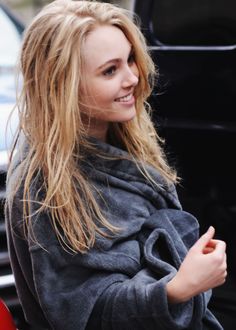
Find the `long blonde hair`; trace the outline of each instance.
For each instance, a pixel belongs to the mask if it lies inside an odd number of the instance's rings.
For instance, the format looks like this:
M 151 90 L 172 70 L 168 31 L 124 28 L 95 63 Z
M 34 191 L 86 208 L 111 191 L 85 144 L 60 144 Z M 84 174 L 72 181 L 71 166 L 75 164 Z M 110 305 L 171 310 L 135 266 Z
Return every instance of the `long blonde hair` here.
M 22 47 L 20 63 L 23 80 L 22 98 L 20 104 L 20 127 L 27 139 L 29 149 L 23 164 L 25 170 L 24 179 L 24 216 L 26 224 L 30 226 L 30 190 L 33 182 L 38 173 L 42 173 L 43 180 L 42 189 L 46 192 L 38 212 L 49 211 L 51 216 L 54 228 L 60 242 L 74 252 L 84 252 L 94 245 L 96 234 L 106 235 L 101 226 L 111 232 L 117 231 L 103 215 L 96 201 L 90 185 L 78 165 L 81 154 L 81 147 L 90 148 L 92 152 L 96 152 L 88 141 L 86 130 L 81 119 L 80 104 L 81 97 L 80 93 L 83 56 L 81 49 L 87 34 L 100 24 L 107 24 L 115 26 L 121 29 L 133 47 L 136 62 L 139 72 L 139 82 L 135 91 L 137 117 L 129 122 L 112 124 L 115 136 L 124 146 L 130 155 L 140 164 L 150 164 L 159 170 L 168 182 L 175 182 L 176 174 L 167 164 L 160 144 L 161 140 L 158 136 L 151 121 L 147 100 L 152 90 L 156 75 L 155 66 L 148 52 L 144 37 L 128 12 L 111 4 L 92 1 L 79 1 L 57 0 L 44 7 L 31 23 L 25 33 Z M 139 168 L 147 178 L 150 179 L 144 165 Z

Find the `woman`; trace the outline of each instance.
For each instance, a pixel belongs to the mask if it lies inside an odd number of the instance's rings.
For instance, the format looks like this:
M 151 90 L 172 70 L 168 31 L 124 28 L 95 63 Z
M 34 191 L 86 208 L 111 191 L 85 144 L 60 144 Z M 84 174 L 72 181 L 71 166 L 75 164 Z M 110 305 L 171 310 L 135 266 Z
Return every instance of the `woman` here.
M 214 228 L 210 227 L 207 233 L 198 239 L 198 224 L 195 218 L 182 210 L 175 191 L 176 173 L 168 165 L 161 147 L 161 142 L 150 119 L 147 99 L 151 92 L 155 77 L 155 69 L 141 32 L 126 12 L 110 4 L 84 1 L 57 0 L 43 8 L 26 31 L 21 52 L 21 69 L 23 77 L 23 88 L 20 106 L 20 125 L 17 156 L 12 160 L 8 175 L 6 215 L 10 256 L 18 293 L 26 318 L 33 329 L 135 329 L 223 329 L 207 307 L 210 295 L 208 290 L 223 283 L 226 276 L 225 242 L 214 240 Z

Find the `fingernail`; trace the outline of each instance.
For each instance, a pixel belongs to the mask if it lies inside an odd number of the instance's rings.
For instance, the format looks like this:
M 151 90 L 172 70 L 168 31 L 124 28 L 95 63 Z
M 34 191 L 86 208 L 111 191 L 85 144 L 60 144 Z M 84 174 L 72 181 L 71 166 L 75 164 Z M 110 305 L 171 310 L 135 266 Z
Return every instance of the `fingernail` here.
M 208 232 L 209 232 L 215 229 L 214 228 L 213 226 L 210 226 L 207 231 Z

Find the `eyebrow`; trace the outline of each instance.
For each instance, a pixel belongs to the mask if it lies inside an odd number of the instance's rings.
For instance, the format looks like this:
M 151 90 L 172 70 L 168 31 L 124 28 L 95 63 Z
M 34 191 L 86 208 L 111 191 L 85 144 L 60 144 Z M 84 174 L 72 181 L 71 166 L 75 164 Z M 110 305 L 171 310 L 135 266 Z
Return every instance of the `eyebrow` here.
M 107 61 L 101 65 L 95 70 L 98 71 L 107 66 L 108 64 L 116 62 L 114 63 L 118 63 L 122 61 L 121 60 L 120 58 L 113 58 L 115 59 L 111 59 Z M 133 51 L 133 47 L 132 46 L 130 47 L 129 56 Z
M 121 59 L 119 58 L 113 58 L 115 59 L 111 59 L 107 61 L 101 65 L 96 69 L 96 71 L 100 70 L 106 66 L 110 63 L 112 63 L 117 62 L 115 63 L 121 62 Z

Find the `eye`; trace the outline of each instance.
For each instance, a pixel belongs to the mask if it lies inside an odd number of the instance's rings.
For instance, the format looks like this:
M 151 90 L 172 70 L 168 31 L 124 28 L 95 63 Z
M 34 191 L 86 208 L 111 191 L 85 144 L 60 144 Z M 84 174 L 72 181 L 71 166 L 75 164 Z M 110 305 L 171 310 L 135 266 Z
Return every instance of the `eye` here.
M 104 71 L 103 70 L 103 75 L 107 76 L 111 76 L 115 73 L 117 68 L 116 67 L 114 64 L 113 66 L 112 66 L 108 68 Z
M 129 64 L 133 64 L 135 61 L 135 55 L 133 51 L 132 54 L 131 52 L 128 58 L 128 62 Z

